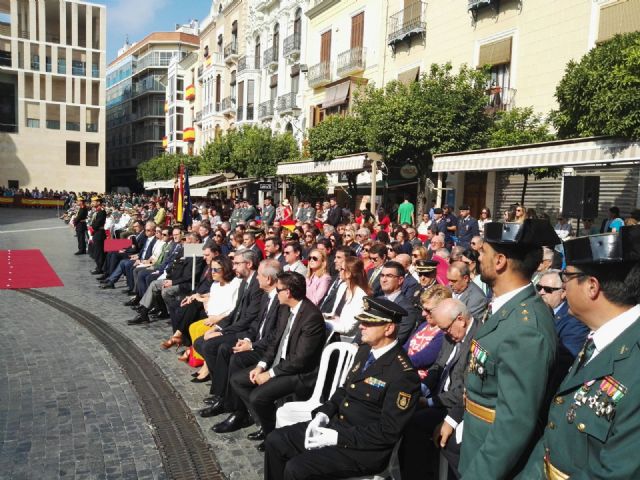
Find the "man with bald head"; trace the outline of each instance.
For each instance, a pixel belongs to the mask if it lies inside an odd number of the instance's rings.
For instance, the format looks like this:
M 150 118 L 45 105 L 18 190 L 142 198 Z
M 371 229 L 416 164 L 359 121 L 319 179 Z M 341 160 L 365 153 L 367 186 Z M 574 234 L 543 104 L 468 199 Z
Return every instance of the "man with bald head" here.
M 403 266 L 406 271 L 404 281 L 401 288 L 401 294 L 413 302 L 416 291 L 420 288 L 419 282 L 411 275 L 409 269 L 412 263 L 411 257 L 407 254 L 398 254 L 394 260 L 398 262 Z
M 469 266 L 465 263 L 460 261 L 456 261 L 451 264 L 447 272 L 447 278 L 453 294 L 453 298 L 458 299 L 465 305 L 475 319 L 480 321 L 483 317 L 487 308 L 488 300 L 483 292 L 475 283 L 471 282 Z

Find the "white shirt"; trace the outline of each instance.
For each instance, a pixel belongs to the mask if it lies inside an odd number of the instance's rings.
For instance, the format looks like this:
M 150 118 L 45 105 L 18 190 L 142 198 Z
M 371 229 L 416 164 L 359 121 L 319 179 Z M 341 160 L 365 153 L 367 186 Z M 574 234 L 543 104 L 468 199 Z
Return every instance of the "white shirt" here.
M 491 309 L 493 315 L 503 306 L 509 301 L 522 291 L 531 285 L 530 283 L 526 285 L 517 289 L 516 289 L 494 298 L 491 302 Z
M 347 336 L 355 335 L 357 329 L 358 321 L 355 317 L 363 312 L 364 308 L 364 299 L 367 293 L 361 288 L 357 286 L 350 299 L 346 299 L 341 312 L 335 319 L 327 322 L 334 331 Z M 331 314 L 335 316 L 335 311 L 343 296 L 346 292 L 347 286 L 344 282 L 338 289 Z
M 288 331 L 285 337 L 281 340 L 283 343 L 281 357 L 283 359 L 285 358 L 288 346 L 290 335 L 296 320 L 297 314 L 303 302 L 299 301 L 297 305 L 290 310 L 291 320 L 291 326 Z M 265 369 L 267 365 L 264 361 L 260 361 L 257 365 Z M 276 376 L 272 367 L 268 372 L 271 378 Z
M 267 315 L 270 310 L 272 306 L 273 302 L 277 295 L 277 291 L 274 287 L 268 294 L 269 301 L 267 307 L 265 314 L 265 316 Z M 262 338 L 263 334 L 264 324 L 263 319 L 264 321 L 264 316 L 261 320 L 261 323 L 259 331 L 259 337 Z
M 242 280 L 236 277 L 230 282 L 223 286 L 216 282 L 211 285 L 207 307 L 207 313 L 209 316 L 214 315 L 227 315 L 232 312 L 235 307 L 237 301 L 238 293 Z
M 636 321 L 640 316 L 640 305 L 635 305 L 635 306 L 610 320 L 595 331 L 592 337 L 596 349 L 587 363 L 591 361 L 610 344 Z
M 298 260 L 292 264 L 288 264 L 284 265 L 283 270 L 283 271 L 287 272 L 288 271 L 296 272 L 301 274 L 306 277 L 307 271 L 307 267 L 299 260 Z
M 394 340 L 393 342 L 386 346 L 376 349 L 372 348 L 370 352 L 371 352 L 376 360 L 389 351 L 397 345 L 397 340 Z
M 387 300 L 394 302 L 397 297 L 401 294 L 401 289 L 399 289 L 392 293 L 384 296 Z

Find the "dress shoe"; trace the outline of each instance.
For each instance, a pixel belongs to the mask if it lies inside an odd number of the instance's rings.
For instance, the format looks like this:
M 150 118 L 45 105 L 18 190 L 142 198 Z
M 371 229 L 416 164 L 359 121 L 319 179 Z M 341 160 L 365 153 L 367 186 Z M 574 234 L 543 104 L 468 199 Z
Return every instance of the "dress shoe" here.
M 97 278 L 98 281 L 102 281 L 108 279 L 108 275 L 104 274 L 98 277 Z
M 93 275 L 101 275 L 105 273 L 101 270 L 96 269 L 90 272 Z
M 99 286 L 99 288 L 104 289 L 114 289 L 115 287 L 113 283 L 109 282 L 108 282 Z
M 150 312 L 150 316 L 151 316 L 155 319 L 159 320 L 169 318 L 169 313 L 163 310 L 161 310 L 156 313 L 154 312 Z
M 135 292 L 133 290 L 125 289 L 121 291 L 123 292 L 122 293 L 129 296 L 135 295 Z
M 73 254 L 75 255 L 83 255 L 87 253 L 84 251 L 78 251 Z
M 252 424 L 252 421 L 250 417 L 246 415 L 238 415 L 233 413 L 225 420 L 213 426 L 212 430 L 217 433 L 228 433 L 233 432 L 246 427 Z
M 149 308 L 148 314 L 151 315 L 156 315 L 161 311 L 158 308 L 154 307 L 150 309 Z
M 265 441 L 263 441 L 257 445 L 256 448 L 259 452 L 264 452 L 265 450 Z
M 145 311 L 145 313 L 141 313 L 134 318 L 134 319 L 127 321 L 128 326 L 129 325 L 134 325 L 146 323 L 150 323 L 150 321 L 146 313 Z
M 208 407 L 206 407 L 199 412 L 201 417 L 206 418 L 219 415 L 225 412 L 223 403 L 220 399 L 218 402 Z
M 125 306 L 137 306 L 139 303 L 139 299 L 136 297 L 135 297 L 124 303 Z
M 148 311 L 144 305 L 136 304 L 136 305 L 132 307 L 132 309 L 138 312 L 145 311 L 148 313 Z
M 193 383 L 202 383 L 207 382 L 211 378 L 209 374 L 207 376 L 202 378 L 196 377 L 195 377 L 190 381 Z
M 262 441 L 264 440 L 266 436 L 262 428 L 258 430 L 248 434 L 247 437 L 248 440 L 257 441 Z
M 206 398 L 202 401 L 206 404 L 212 405 L 222 399 L 218 396 L 216 395 L 212 395 Z M 193 374 L 193 376 L 197 376 L 197 372 Z

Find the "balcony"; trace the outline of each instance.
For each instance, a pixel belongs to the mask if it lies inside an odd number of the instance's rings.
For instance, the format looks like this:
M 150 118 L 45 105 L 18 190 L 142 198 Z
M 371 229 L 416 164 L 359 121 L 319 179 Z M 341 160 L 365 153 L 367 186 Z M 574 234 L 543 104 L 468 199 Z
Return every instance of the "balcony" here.
M 237 41 L 233 41 L 225 46 L 224 49 L 224 59 L 225 63 L 231 63 L 237 60 L 238 56 L 238 48 Z
M 477 21 L 478 11 L 486 7 L 492 7 L 497 15 L 499 12 L 499 0 L 468 0 L 468 11 L 470 11 L 472 15 L 473 20 L 474 24 Z
M 66 130 L 69 131 L 80 131 L 80 123 L 76 122 L 66 122 Z
M 274 114 L 274 107 L 273 102 L 274 101 L 270 100 L 265 102 L 260 103 L 258 109 L 258 120 L 267 120 L 272 118 Z
M 410 42 L 413 37 L 418 36 L 424 36 L 426 32 L 426 2 L 418 1 L 408 6 L 390 17 L 388 25 L 388 44 L 394 48 L 397 43 L 407 40 Z
M 253 56 L 243 56 L 238 59 L 237 68 L 237 74 L 239 75 L 243 73 L 246 73 L 250 71 L 255 71 L 260 69 L 259 60 L 257 63 Z
M 195 121 L 196 123 L 200 123 L 202 119 L 202 110 L 195 112 Z
M 300 33 L 294 33 L 284 39 L 284 43 L 283 50 L 284 57 L 293 60 L 300 58 L 301 38 Z
M 321 62 L 321 63 L 311 66 L 307 75 L 307 79 L 309 86 L 313 88 L 317 88 L 325 85 L 331 82 L 331 62 Z
M 246 121 L 253 121 L 254 119 L 254 106 L 252 103 L 251 105 L 247 105 L 246 110 Z
M 220 106 L 221 113 L 225 114 L 226 115 L 231 114 L 236 111 L 235 110 L 235 103 L 236 101 L 234 97 L 229 96 L 222 99 Z
M 364 71 L 365 67 L 365 63 L 366 49 L 360 46 L 358 47 L 352 48 L 338 55 L 337 66 L 337 74 L 342 77 L 347 76 Z
M 280 115 L 291 113 L 295 111 L 299 111 L 300 107 L 297 106 L 296 101 L 297 93 L 293 92 L 278 97 L 278 111 Z
M 486 113 L 491 114 L 501 111 L 506 111 L 511 109 L 514 105 L 516 89 L 510 88 L 505 88 L 498 86 L 491 86 L 486 90 L 487 98 L 487 104 L 485 108 Z
M 264 51 L 263 58 L 263 67 L 270 69 L 276 69 L 278 64 L 278 53 L 279 53 L 277 48 L 272 47 Z
M 258 11 L 262 11 L 266 10 L 277 2 L 277 0 L 256 0 L 255 5 L 255 9 Z

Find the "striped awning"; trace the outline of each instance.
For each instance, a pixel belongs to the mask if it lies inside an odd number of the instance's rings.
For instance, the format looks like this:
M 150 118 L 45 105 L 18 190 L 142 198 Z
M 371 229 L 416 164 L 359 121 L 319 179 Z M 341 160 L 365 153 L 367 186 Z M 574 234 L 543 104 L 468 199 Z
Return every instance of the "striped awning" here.
M 593 137 L 580 139 L 557 141 L 503 148 L 481 150 L 434 155 L 432 172 L 485 171 L 510 170 L 526 168 L 549 167 L 566 167 L 608 164 L 621 164 L 640 161 L 640 143 L 609 137 Z
M 324 162 L 316 161 L 294 162 L 280 163 L 277 167 L 276 175 L 301 175 L 345 172 L 362 171 L 369 168 L 372 160 L 380 160 L 380 155 L 374 152 L 365 152 L 347 156 L 338 157 L 332 160 Z

